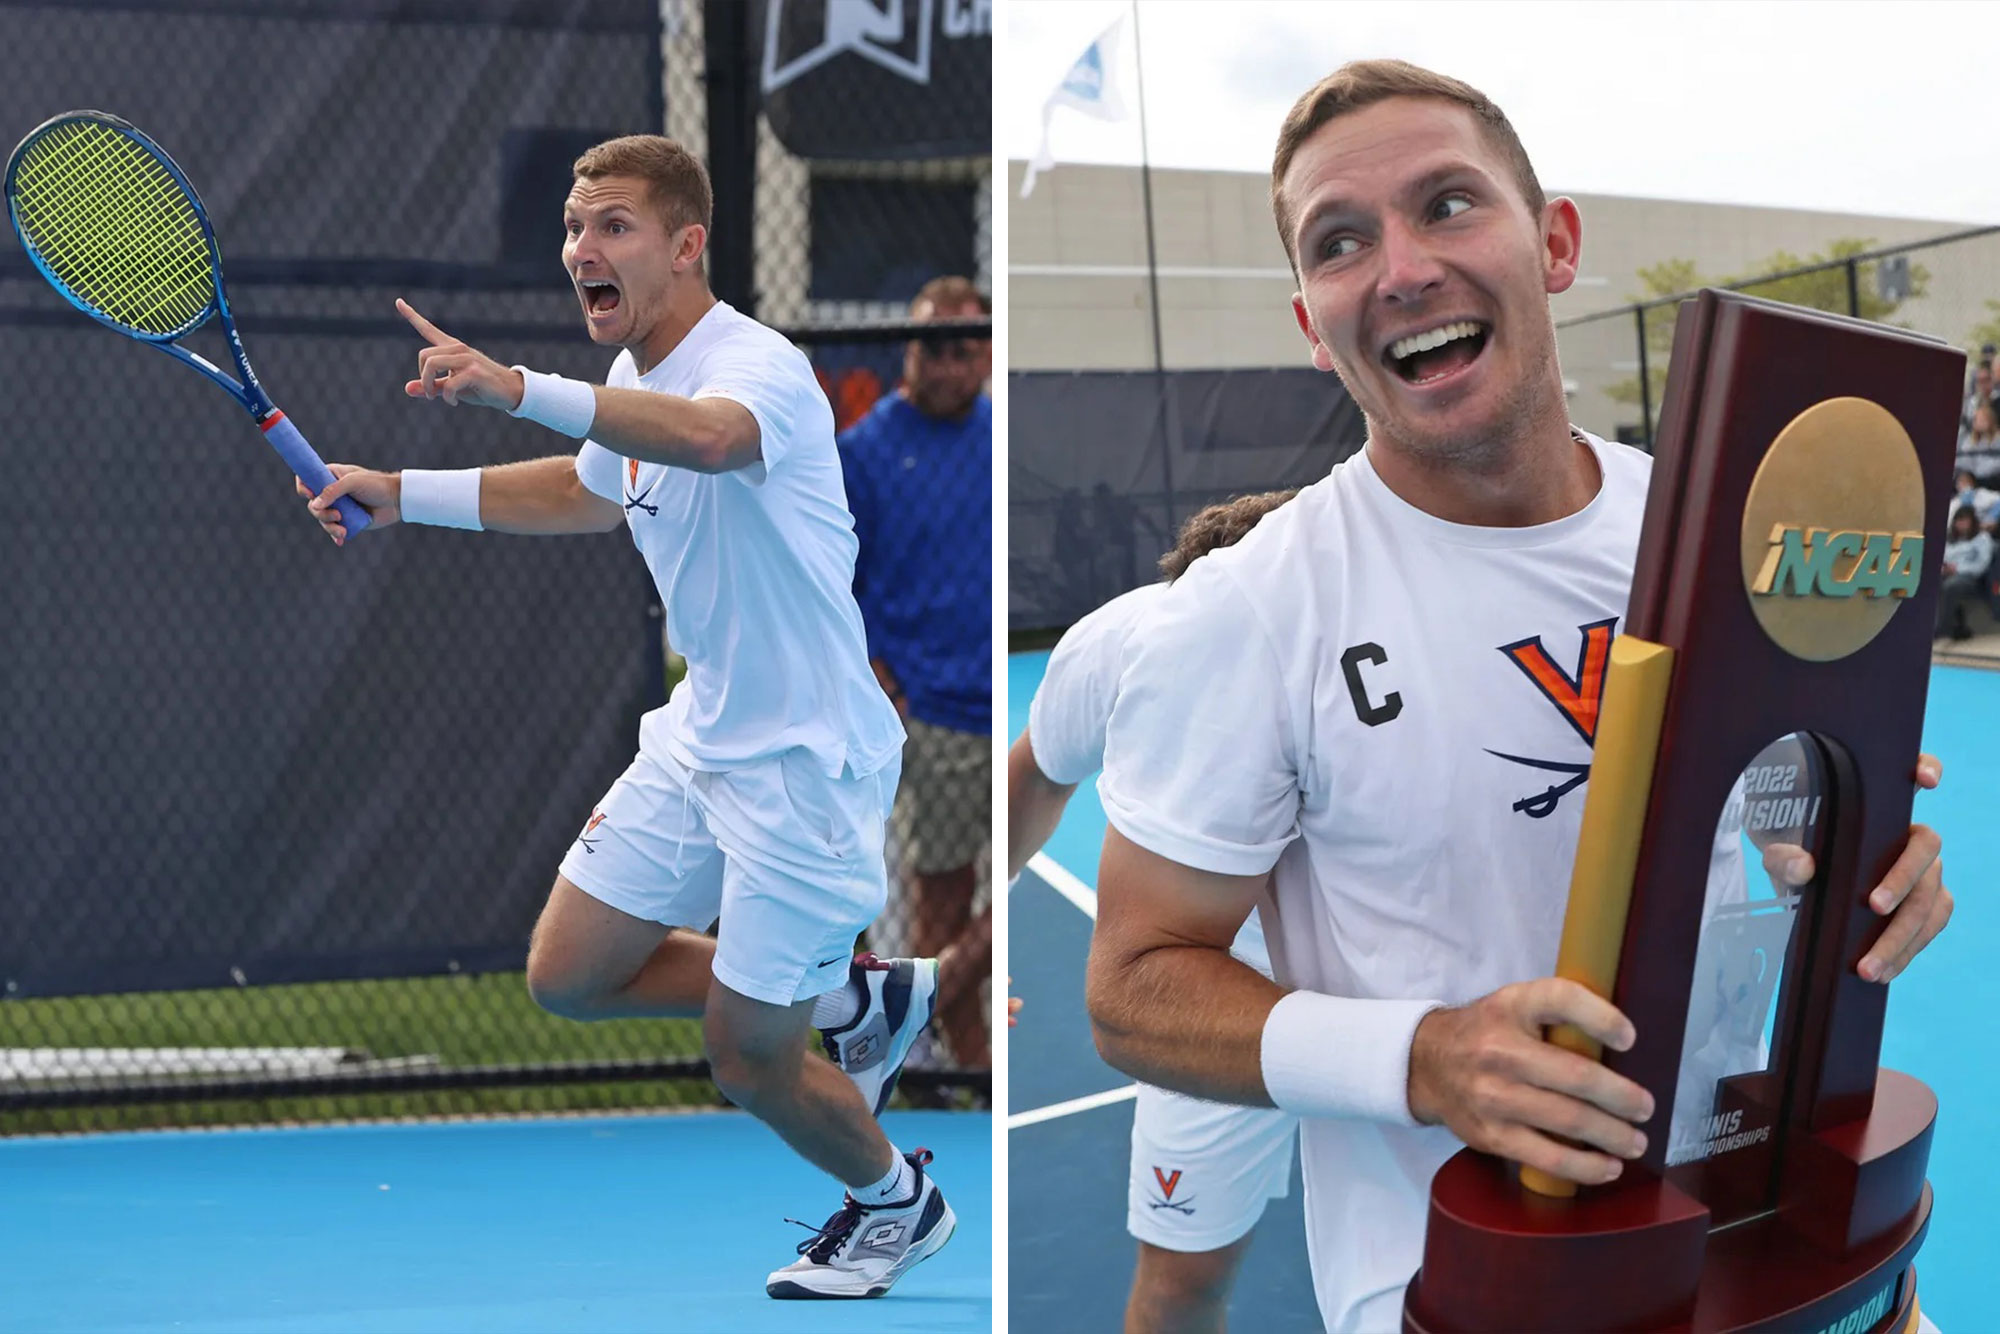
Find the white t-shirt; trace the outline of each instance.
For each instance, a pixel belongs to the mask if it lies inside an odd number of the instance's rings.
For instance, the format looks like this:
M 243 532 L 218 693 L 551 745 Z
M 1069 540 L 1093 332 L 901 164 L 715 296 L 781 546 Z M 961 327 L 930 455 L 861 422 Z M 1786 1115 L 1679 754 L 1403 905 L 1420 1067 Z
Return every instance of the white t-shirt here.
M 629 351 L 620 353 L 606 380 L 610 387 L 639 388 L 695 399 L 724 397 L 750 410 L 760 428 L 762 461 L 718 475 L 626 459 L 588 440 L 577 455 L 577 473 L 588 490 L 624 504 L 628 527 L 661 595 L 672 646 L 688 660 L 687 677 L 666 705 L 647 714 L 641 724 L 640 747 L 698 770 L 727 770 L 801 746 L 812 753 L 828 776 L 872 774 L 900 752 L 904 729 L 869 667 L 863 624 L 851 590 L 857 546 L 834 440 L 833 414 L 805 356 L 782 336 L 718 301 L 661 363 L 641 378 Z
M 1110 600 L 1074 624 L 1060 639 L 1030 706 L 1028 730 L 1037 769 L 1053 783 L 1077 784 L 1103 767 L 1106 733 L 1116 695 L 1119 665 L 1128 638 L 1169 587 L 1160 583 L 1140 587 Z M 1259 915 L 1253 911 L 1232 942 L 1230 953 L 1268 977 L 1271 967 Z
M 1626 610 L 1651 458 L 1591 437 L 1603 483 L 1584 509 L 1550 524 L 1514 529 L 1460 526 L 1419 511 L 1390 492 L 1363 450 L 1266 518 L 1239 544 L 1201 559 L 1164 595 L 1125 654 L 1100 788 L 1110 820 L 1126 837 L 1181 864 L 1234 876 L 1276 871 L 1269 939 L 1276 978 L 1284 985 L 1355 1000 L 1356 1021 L 1378 1054 L 1353 1066 L 1393 1072 L 1393 1085 L 1357 1091 L 1356 1105 L 1406 1107 L 1407 1057 L 1419 1000 L 1456 1004 L 1553 972 L 1577 838 L 1606 654 Z M 1446 1128 L 1417 1126 L 1403 1120 L 1307 1119 L 1301 1128 L 1309 1246 L 1321 1314 L 1329 1330 L 1343 1330 L 1367 1297 L 1405 1285 L 1420 1264 L 1430 1176 L 1460 1145 Z

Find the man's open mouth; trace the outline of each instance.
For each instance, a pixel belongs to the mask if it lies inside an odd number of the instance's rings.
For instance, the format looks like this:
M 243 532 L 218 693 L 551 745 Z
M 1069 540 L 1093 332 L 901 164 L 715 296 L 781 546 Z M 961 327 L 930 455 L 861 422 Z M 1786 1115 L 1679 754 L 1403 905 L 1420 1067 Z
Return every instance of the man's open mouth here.
M 588 312 L 593 315 L 608 314 L 620 305 L 621 294 L 616 284 L 603 280 L 581 280 L 578 284 Z
M 1479 321 L 1465 320 L 1447 324 L 1396 340 L 1384 353 L 1384 361 L 1408 384 L 1423 385 L 1444 378 L 1468 366 L 1479 357 L 1487 342 L 1489 326 Z

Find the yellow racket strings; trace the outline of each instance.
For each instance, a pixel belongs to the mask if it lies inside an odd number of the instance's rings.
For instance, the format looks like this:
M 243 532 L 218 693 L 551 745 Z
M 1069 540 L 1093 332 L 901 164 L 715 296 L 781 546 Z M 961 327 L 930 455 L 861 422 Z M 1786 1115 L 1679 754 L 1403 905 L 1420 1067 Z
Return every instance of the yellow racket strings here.
M 71 121 L 53 129 L 25 153 L 16 175 L 15 202 L 23 229 L 48 269 L 80 300 L 119 323 L 161 337 L 186 330 L 207 310 L 215 294 L 208 245 L 193 203 L 179 182 L 153 155 L 117 129 L 89 121 Z

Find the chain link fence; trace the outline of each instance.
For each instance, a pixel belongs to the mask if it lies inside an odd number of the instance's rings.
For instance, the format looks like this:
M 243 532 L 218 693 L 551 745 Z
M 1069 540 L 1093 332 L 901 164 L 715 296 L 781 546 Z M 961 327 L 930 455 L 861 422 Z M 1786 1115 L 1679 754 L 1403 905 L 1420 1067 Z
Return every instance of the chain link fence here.
M 2000 227 L 1982 227 L 1951 233 L 1928 241 L 1864 250 L 1844 257 L 1726 284 L 1730 290 L 1887 323 L 1933 335 L 1975 353 L 1985 343 L 2000 342 Z M 1679 305 L 1691 292 L 1635 303 L 1557 322 L 1558 348 L 1573 420 L 1601 435 L 1650 448 L 1658 425 Z
M 651 580 L 624 535 L 551 539 L 409 530 L 336 550 L 316 535 L 251 424 L 197 375 L 85 321 L 38 279 L 9 229 L 0 238 L 0 355 L 12 369 L 4 438 L 13 482 L 0 504 L 0 612 L 8 629 L 0 687 L 0 1133 L 716 1102 L 693 1021 L 567 1022 L 535 1008 L 521 975 L 528 935 L 565 848 L 630 756 L 639 718 L 676 680 Z M 143 127 L 181 161 L 214 218 L 246 347 L 271 394 L 327 459 L 384 467 L 469 467 L 549 453 L 547 436 L 526 424 L 403 398 L 416 340 L 391 307 L 400 295 L 452 334 L 507 360 L 601 381 L 607 359 L 584 338 L 557 254 L 570 161 L 590 142 L 661 127 L 713 156 L 710 113 L 731 83 L 757 117 L 759 53 L 705 20 L 745 7 L 639 0 L 464 3 L 274 0 L 29 4 L 0 0 L 0 50 L 16 52 L 0 85 L 0 135 L 77 106 L 109 110 Z M 872 307 L 825 308 L 811 231 L 852 219 L 812 212 L 809 169 L 758 132 L 751 213 L 728 213 L 720 188 L 741 161 L 716 159 L 718 293 L 770 323 L 907 315 L 909 289 L 878 281 Z M 873 355 L 886 393 L 906 342 L 873 332 L 812 334 L 824 381 Z M 974 1097 L 986 1073 L 941 1051 L 905 1090 Z M 975 275 L 991 272 L 982 211 L 949 220 L 969 241 Z M 721 290 L 729 263 L 770 276 L 771 292 Z M 201 333 L 192 348 L 227 364 L 218 335 Z M 965 173 L 955 160 L 912 164 L 917 175 Z M 797 253 L 793 269 L 762 253 L 765 237 Z

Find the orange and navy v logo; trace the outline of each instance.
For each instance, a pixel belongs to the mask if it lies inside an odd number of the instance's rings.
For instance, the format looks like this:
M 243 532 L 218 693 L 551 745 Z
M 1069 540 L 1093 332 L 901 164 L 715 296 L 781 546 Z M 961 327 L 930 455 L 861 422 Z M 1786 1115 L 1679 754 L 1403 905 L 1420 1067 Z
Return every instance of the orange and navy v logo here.
M 1176 1169 L 1169 1176 L 1156 1166 L 1152 1169 L 1164 1197 L 1171 1200 L 1175 1189 L 1182 1175 L 1182 1169 Z
M 589 835 L 606 817 L 602 812 L 594 812 L 585 827 L 583 834 L 585 836 Z
M 628 487 L 636 489 L 639 464 L 637 459 L 628 459 Z
M 1538 636 L 1501 646 L 1501 650 L 1519 667 L 1560 712 L 1585 741 L 1593 744 L 1616 617 L 1578 627 L 1583 641 L 1574 675 L 1565 672 L 1553 661 Z

